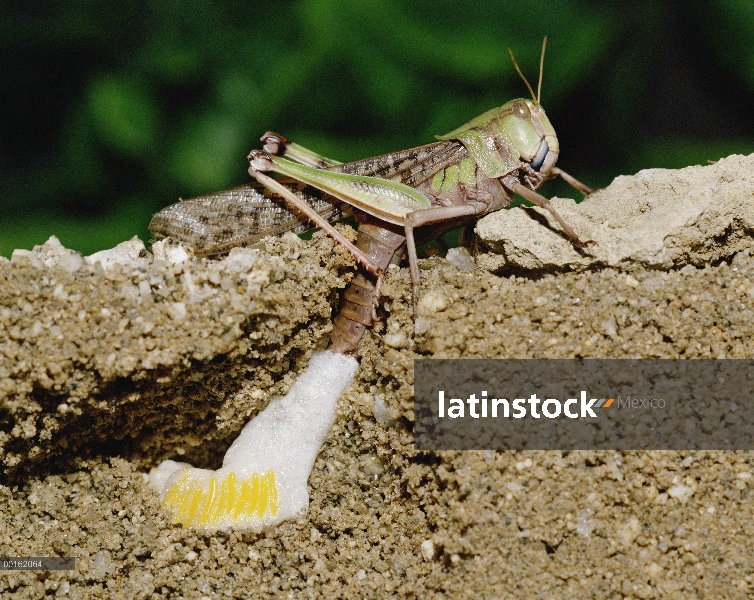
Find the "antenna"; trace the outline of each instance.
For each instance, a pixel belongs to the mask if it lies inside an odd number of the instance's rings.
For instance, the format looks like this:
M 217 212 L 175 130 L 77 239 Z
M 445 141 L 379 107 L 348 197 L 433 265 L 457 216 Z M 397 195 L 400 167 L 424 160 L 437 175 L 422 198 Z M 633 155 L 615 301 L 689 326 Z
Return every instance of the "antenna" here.
M 513 64 L 518 74 L 522 78 L 530 92 L 530 93 L 535 104 L 539 104 L 538 98 L 535 96 L 532 88 L 528 81 L 520 69 L 514 57 L 512 50 L 508 48 L 509 53 Z
M 547 36 L 545 36 L 543 40 L 541 55 L 539 76 L 537 96 L 536 103 L 540 105 L 540 98 L 543 70 L 545 51 L 547 40 Z

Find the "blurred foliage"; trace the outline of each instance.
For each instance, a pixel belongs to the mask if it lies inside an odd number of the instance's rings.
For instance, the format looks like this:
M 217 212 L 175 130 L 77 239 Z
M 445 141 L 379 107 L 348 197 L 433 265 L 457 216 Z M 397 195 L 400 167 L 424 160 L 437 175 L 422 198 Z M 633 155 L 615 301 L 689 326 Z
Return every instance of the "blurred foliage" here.
M 550 36 L 541 99 L 561 139 L 561 166 L 589 184 L 606 185 L 614 176 L 650 167 L 678 167 L 754 150 L 754 3 L 749 0 L 713 0 L 692 3 L 646 0 L 612 4 L 590 0 L 505 2 L 421 0 L 313 0 L 267 2 L 190 0 L 178 3 L 159 0 L 46 3 L 30 0 L 6 0 L 0 9 L 2 116 L 0 120 L 0 254 L 8 256 L 14 247 L 31 247 L 55 233 L 65 245 L 89 253 L 137 235 L 147 240 L 150 214 L 179 199 L 242 183 L 248 179 L 246 157 L 264 131 L 275 130 L 334 159 L 349 160 L 425 143 L 492 107 L 527 93 L 509 62 L 507 48 L 512 47 L 524 72 L 535 86 L 542 37 Z M 552 181 L 544 193 L 575 194 Z

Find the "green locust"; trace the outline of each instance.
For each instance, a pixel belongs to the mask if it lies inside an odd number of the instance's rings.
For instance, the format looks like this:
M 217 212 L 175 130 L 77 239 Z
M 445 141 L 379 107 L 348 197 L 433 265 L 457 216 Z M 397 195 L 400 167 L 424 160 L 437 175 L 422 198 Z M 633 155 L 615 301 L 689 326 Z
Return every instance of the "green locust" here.
M 539 101 L 546 39 L 543 43 L 537 96 L 520 70 L 510 49 L 513 65 L 529 89 L 532 99 L 514 99 L 481 115 L 430 144 L 344 164 L 319 155 L 270 131 L 261 138 L 264 150 L 251 151 L 249 174 L 257 181 L 231 190 L 180 202 L 156 214 L 149 227 L 157 237 L 171 237 L 197 248 L 198 254 L 216 254 L 234 246 L 254 243 L 265 235 L 301 229 L 308 220 L 325 231 L 352 254 L 363 268 L 346 290 L 331 336 L 331 346 L 334 351 L 353 352 L 367 327 L 375 320 L 381 279 L 390 262 L 396 262 L 404 247 L 407 251 L 413 290 L 414 309 L 417 305 L 420 281 L 416 250 L 415 228 L 434 238 L 453 227 L 510 205 L 515 193 L 550 212 L 577 248 L 586 246 L 550 204 L 549 200 L 535 191 L 545 180 L 558 176 L 586 195 L 593 190 L 555 166 L 560 151 L 557 136 Z M 364 214 L 355 245 L 330 224 L 351 208 Z

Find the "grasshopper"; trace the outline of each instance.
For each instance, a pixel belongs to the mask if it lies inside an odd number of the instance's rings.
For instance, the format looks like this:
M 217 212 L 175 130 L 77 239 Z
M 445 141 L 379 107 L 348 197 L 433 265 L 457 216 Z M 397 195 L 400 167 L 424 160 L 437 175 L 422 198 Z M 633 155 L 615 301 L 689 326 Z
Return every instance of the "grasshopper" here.
M 149 227 L 157 237 L 169 236 L 197 247 L 199 254 L 218 254 L 234 246 L 253 243 L 265 235 L 304 230 L 306 220 L 321 228 L 354 256 L 363 269 L 346 289 L 341 309 L 334 322 L 331 344 L 334 351 L 353 352 L 366 328 L 374 321 L 382 275 L 390 262 L 396 262 L 404 246 L 408 255 L 414 306 L 416 310 L 420 282 L 414 229 L 423 228 L 434 238 L 453 227 L 510 205 L 515 193 L 550 212 L 577 248 L 586 246 L 550 204 L 549 200 L 535 191 L 545 180 L 558 176 L 583 193 L 589 194 L 593 190 L 555 166 L 560 151 L 557 136 L 539 101 L 546 39 L 543 40 L 537 96 L 510 52 L 512 63 L 530 92 L 532 99 L 516 99 L 490 110 L 430 144 L 344 164 L 319 155 L 271 131 L 262 136 L 263 150 L 251 151 L 249 172 L 256 183 L 174 204 L 155 215 Z M 367 215 L 354 245 L 330 223 L 348 212 L 350 206 Z M 273 179 L 268 172 L 283 176 Z

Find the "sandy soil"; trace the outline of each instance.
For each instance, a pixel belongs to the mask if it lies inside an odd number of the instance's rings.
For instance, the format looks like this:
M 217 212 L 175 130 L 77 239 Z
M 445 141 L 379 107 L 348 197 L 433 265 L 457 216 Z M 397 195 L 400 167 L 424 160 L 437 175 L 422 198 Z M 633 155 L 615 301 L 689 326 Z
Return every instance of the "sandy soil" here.
M 264 532 L 205 535 L 172 526 L 143 474 L 164 458 L 179 458 L 214 469 L 237 431 L 273 397 L 284 392 L 326 337 L 337 295 L 352 275 L 352 261 L 326 238 L 307 243 L 289 237 L 270 241 L 265 252 L 236 251 L 223 260 L 154 261 L 144 252 L 121 266 L 90 265 L 53 243 L 0 264 L 0 453 L 3 472 L 0 488 L 0 556 L 77 556 L 77 572 L 6 571 L 0 574 L 0 592 L 4 598 L 247 598 L 251 597 L 404 598 L 748 598 L 754 596 L 754 461 L 750 451 L 416 452 L 412 445 L 414 357 L 617 357 L 750 358 L 754 356 L 751 224 L 743 223 L 738 234 L 710 241 L 720 259 L 705 266 L 683 254 L 670 265 L 604 264 L 558 273 L 549 266 L 525 276 L 507 276 L 500 261 L 487 260 L 499 274 L 468 270 L 468 260 L 423 259 L 423 300 L 414 331 L 407 269 L 391 269 L 383 288 L 384 319 L 368 332 L 359 349 L 360 370 L 340 401 L 337 419 L 311 472 L 309 513 Z M 667 491 L 680 483 L 693 493 L 674 498 Z

